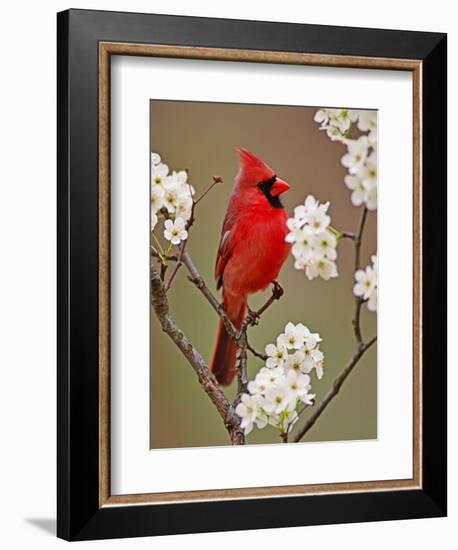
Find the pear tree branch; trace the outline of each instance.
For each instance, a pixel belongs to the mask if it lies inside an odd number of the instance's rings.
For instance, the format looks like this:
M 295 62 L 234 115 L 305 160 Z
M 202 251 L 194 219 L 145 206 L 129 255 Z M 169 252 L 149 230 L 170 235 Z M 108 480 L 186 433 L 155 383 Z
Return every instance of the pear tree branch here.
M 362 209 L 358 230 L 355 236 L 354 243 L 355 252 L 354 273 L 360 269 L 360 255 L 363 233 L 368 211 L 365 205 Z M 354 333 L 358 348 L 362 348 L 363 344 L 362 331 L 361 332 L 360 318 L 361 308 L 363 301 L 361 297 L 355 296 L 355 311 L 352 323 L 353 325 Z
M 331 402 L 337 395 L 345 381 L 363 356 L 377 340 L 376 335 L 366 343 L 363 340 L 360 321 L 361 307 L 363 303 L 361 297 L 355 296 L 355 310 L 352 322 L 354 334 L 356 342 L 356 350 L 341 373 L 334 381 L 332 385 L 312 414 L 307 419 L 294 438 L 294 442 L 299 442 L 313 426 L 323 413 Z M 342 236 L 353 240 L 355 252 L 354 273 L 360 269 L 360 262 L 362 238 L 368 211 L 365 205 L 362 209 L 358 228 L 356 233 L 342 233 Z
M 220 387 L 216 379 L 209 369 L 201 355 L 181 329 L 180 329 L 170 313 L 169 305 L 165 286 L 156 267 L 153 263 L 151 266 L 151 287 L 152 305 L 159 321 L 162 329 L 171 339 L 182 353 L 195 372 L 199 382 L 205 392 L 212 402 L 224 422 L 232 443 L 238 445 L 245 443 L 245 437 L 240 427 L 240 420 L 236 415 L 232 414 L 231 404 Z
M 376 342 L 377 338 L 375 335 L 371 340 L 364 344 L 356 350 L 354 354 L 339 376 L 334 381 L 332 385 L 310 417 L 306 421 L 293 440 L 298 443 L 313 426 L 325 410 L 332 400 L 336 397 L 345 381 L 366 351 Z

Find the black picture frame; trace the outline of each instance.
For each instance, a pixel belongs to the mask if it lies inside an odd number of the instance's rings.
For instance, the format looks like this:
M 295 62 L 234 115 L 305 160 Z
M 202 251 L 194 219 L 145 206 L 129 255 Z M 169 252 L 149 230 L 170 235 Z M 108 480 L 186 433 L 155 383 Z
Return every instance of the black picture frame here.
M 58 253 L 58 457 L 57 535 L 65 540 L 79 540 L 326 524 L 445 516 L 447 507 L 446 458 L 446 199 L 446 83 L 447 38 L 446 34 L 279 23 L 79 10 L 68 10 L 57 15 L 58 85 L 57 127 Z M 420 60 L 422 65 L 422 128 L 421 135 L 422 205 L 422 273 L 421 302 L 424 333 L 429 335 L 422 340 L 422 488 L 415 490 L 365 492 L 183 503 L 108 507 L 99 507 L 99 382 L 98 371 L 99 337 L 98 286 L 98 45 L 100 41 L 208 47 Z

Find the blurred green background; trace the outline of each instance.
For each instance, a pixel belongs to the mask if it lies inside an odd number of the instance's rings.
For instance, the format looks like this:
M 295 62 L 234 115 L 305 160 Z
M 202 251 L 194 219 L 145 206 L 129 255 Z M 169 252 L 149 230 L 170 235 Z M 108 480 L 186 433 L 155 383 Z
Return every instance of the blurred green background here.
M 249 148 L 273 168 L 277 175 L 288 182 L 293 188 L 281 198 L 289 214 L 310 193 L 323 202 L 330 200 L 331 225 L 342 231 L 356 231 L 361 211 L 350 203 L 350 194 L 343 181 L 346 171 L 339 162 L 346 149 L 341 143 L 332 142 L 312 119 L 318 107 L 296 107 L 165 101 L 151 100 L 151 150 L 159 153 L 171 170 L 189 169 L 189 179 L 197 190 L 197 197 L 211 183 L 213 174 L 222 176 L 225 182 L 216 186 L 198 206 L 196 222 L 191 231 L 188 249 L 197 267 L 211 289 L 216 293 L 213 272 L 222 224 L 237 167 L 234 148 L 239 145 Z M 273 342 L 289 320 L 302 323 L 323 337 L 321 348 L 325 356 L 325 375 L 320 382 L 312 375 L 313 389 L 319 401 L 354 351 L 354 342 L 351 321 L 355 307 L 352 293 L 354 250 L 352 241 L 345 239 L 339 243 L 337 264 L 340 276 L 330 281 L 308 280 L 303 273 L 293 268 L 293 257 L 289 256 L 278 278 L 286 292 L 262 317 L 260 325 L 250 330 L 250 343 L 262 352 L 267 343 Z M 200 386 L 192 369 L 175 346 L 161 330 L 152 310 L 151 319 L 151 448 L 197 447 L 229 444 L 228 435 L 218 414 Z M 327 441 L 372 439 L 377 437 L 377 378 L 376 349 L 375 345 L 361 360 L 337 396 L 303 441 Z M 218 321 L 217 317 L 204 298 L 186 278 L 186 270 L 181 268 L 169 294 L 171 309 L 177 322 L 208 362 L 211 358 Z M 362 266 L 367 265 L 376 249 L 377 213 L 371 212 L 368 217 L 361 254 Z M 248 444 L 279 443 L 278 431 L 268 427 L 262 430 L 255 429 L 247 438 Z M 368 338 L 376 333 L 376 315 L 362 308 L 362 335 Z M 253 378 L 263 363 L 249 353 L 249 377 Z M 250 298 L 251 308 L 261 306 L 270 294 L 270 290 Z M 226 391 L 230 399 L 234 398 L 237 386 L 235 381 Z M 303 419 L 296 424 L 293 434 L 302 423 Z

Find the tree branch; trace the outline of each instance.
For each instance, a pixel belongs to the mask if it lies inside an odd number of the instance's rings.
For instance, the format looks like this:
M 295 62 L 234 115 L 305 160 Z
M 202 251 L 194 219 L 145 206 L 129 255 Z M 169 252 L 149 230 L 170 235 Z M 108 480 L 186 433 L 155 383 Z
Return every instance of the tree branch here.
M 232 408 L 230 403 L 221 389 L 213 374 L 210 371 L 201 355 L 178 326 L 170 314 L 168 302 L 164 284 L 156 268 L 153 264 L 151 267 L 151 289 L 152 303 L 154 310 L 163 330 L 172 340 L 182 353 L 195 372 L 202 387 L 216 408 L 219 414 L 223 420 L 228 431 L 233 444 L 244 444 L 245 440 L 244 434 L 240 428 L 240 420 L 237 415 L 232 414 Z
M 362 239 L 362 236 L 366 220 L 368 211 L 365 205 L 362 210 L 358 230 L 354 240 L 355 252 L 354 275 L 360 268 L 360 255 Z M 352 322 L 356 341 L 359 349 L 363 345 L 363 341 L 360 323 L 361 306 L 364 301 L 359 297 L 355 297 L 355 310 L 354 317 Z
M 176 264 L 165 286 L 165 291 L 167 292 L 170 288 L 173 281 L 178 271 L 182 264 L 182 259 L 185 249 L 187 241 L 187 239 L 183 241 L 182 241 L 180 245 L 179 252 L 176 260 Z M 169 259 L 171 258 L 166 258 Z
M 336 379 L 314 412 L 306 421 L 294 440 L 295 442 L 299 442 L 315 423 L 327 407 L 332 400 L 338 393 L 342 385 L 365 352 L 376 342 L 377 338 L 375 335 L 366 345 L 363 341 L 360 323 L 360 318 L 361 308 L 363 301 L 360 297 L 355 296 L 355 312 L 352 322 L 357 348 L 354 354 L 342 372 Z M 357 232 L 356 234 L 348 233 L 342 233 L 342 236 L 354 240 L 355 252 L 354 273 L 360 269 L 360 258 L 362 238 L 368 211 L 365 205 L 362 210 Z
M 247 391 L 248 384 L 247 363 L 247 336 L 246 331 L 247 327 L 245 327 L 236 343 L 237 345 L 237 366 L 238 388 L 238 393 L 241 398 L 241 394 L 248 392 Z
M 370 341 L 360 347 L 354 354 L 340 375 L 337 377 L 332 386 L 325 395 L 315 411 L 307 420 L 304 425 L 294 439 L 295 442 L 299 442 L 312 427 L 327 407 L 334 397 L 338 394 L 341 387 L 360 359 L 369 348 L 376 342 L 377 338 L 375 335 Z
M 182 258 L 182 262 L 187 268 L 190 275 L 189 279 L 201 292 L 221 319 L 229 335 L 236 341 L 239 337 L 239 333 L 227 315 L 223 307 L 211 292 L 195 266 L 188 252 L 185 251 Z

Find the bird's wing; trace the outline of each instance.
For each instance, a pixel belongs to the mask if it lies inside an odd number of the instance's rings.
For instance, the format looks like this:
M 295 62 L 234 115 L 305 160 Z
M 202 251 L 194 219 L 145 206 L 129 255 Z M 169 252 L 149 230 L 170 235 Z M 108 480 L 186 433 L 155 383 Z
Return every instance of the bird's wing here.
M 231 238 L 231 230 L 227 230 L 223 232 L 220 242 L 215 266 L 215 278 L 217 282 L 217 290 L 222 286 L 223 273 L 228 260 L 232 252 L 229 245 Z
M 233 237 L 235 233 L 234 228 L 234 222 L 227 215 L 223 225 L 220 243 L 219 245 L 215 267 L 215 278 L 217 282 L 217 290 L 222 286 L 223 277 L 223 273 L 227 263 L 233 252 L 237 240 Z

